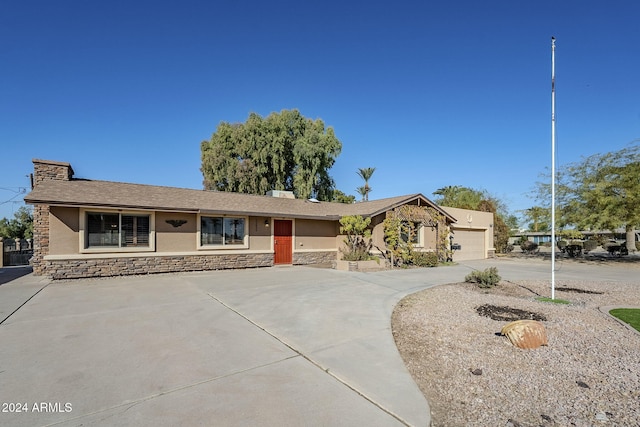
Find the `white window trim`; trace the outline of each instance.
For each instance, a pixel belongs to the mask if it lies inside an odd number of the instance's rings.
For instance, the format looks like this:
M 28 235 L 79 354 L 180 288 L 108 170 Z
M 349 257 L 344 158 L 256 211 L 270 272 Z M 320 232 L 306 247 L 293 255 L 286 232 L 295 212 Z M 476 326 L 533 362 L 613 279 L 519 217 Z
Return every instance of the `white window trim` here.
M 236 250 L 249 249 L 250 225 L 249 218 L 248 216 L 238 215 L 212 214 L 197 214 L 197 221 L 196 244 L 197 251 L 230 251 Z M 242 245 L 201 245 L 201 217 L 220 218 L 242 218 L 245 222 L 245 227 L 244 225 L 245 233 Z
M 424 236 L 425 228 L 424 224 L 420 223 L 417 226 L 416 234 L 417 242 L 414 243 L 414 247 L 419 248 L 424 248 L 424 243 L 425 239 Z
M 155 252 L 156 248 L 155 231 L 155 212 L 135 210 L 124 210 L 96 208 L 80 208 L 79 229 L 79 252 L 83 254 L 104 253 L 121 253 L 144 252 Z M 149 232 L 149 246 L 145 247 L 95 247 L 89 248 L 87 238 L 88 238 L 87 229 L 87 213 L 103 213 L 127 215 L 147 215 L 150 217 Z

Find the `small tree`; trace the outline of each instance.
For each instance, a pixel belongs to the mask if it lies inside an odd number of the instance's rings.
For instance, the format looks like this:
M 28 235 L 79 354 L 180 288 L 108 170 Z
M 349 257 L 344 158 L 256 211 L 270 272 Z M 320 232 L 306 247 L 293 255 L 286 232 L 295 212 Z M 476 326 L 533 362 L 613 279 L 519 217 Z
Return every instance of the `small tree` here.
M 371 259 L 369 252 L 372 246 L 371 237 L 371 231 L 369 227 L 371 221 L 370 217 L 364 218 L 358 215 L 356 216 L 345 216 L 340 219 L 340 233 L 346 235 L 344 242 L 347 247 L 347 251 L 343 251 L 343 259 L 347 261 L 362 261 Z

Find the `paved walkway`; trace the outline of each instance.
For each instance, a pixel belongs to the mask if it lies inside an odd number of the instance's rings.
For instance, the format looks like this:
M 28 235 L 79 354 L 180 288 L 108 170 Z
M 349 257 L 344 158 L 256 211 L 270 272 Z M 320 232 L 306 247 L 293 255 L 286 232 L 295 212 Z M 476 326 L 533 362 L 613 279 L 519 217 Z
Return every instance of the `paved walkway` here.
M 472 268 L 483 269 L 495 265 L 506 280 L 548 277 L 549 264 L 537 261 L 488 260 L 468 262 L 452 267 L 360 273 L 297 267 L 159 275 L 49 283 L 29 274 L 0 285 L 0 365 L 0 424 L 15 426 L 58 425 L 125 425 L 318 426 L 358 426 L 429 425 L 429 406 L 408 373 L 394 344 L 389 321 L 394 306 L 404 295 L 439 284 L 461 281 Z M 562 263 L 555 277 L 573 279 L 636 281 L 637 271 Z

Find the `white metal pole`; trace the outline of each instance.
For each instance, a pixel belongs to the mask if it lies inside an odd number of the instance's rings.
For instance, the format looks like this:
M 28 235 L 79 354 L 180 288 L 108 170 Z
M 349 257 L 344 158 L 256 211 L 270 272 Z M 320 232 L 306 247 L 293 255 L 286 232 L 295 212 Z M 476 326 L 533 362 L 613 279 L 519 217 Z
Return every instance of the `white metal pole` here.
M 552 104 L 552 127 L 551 134 L 552 138 L 551 177 L 551 246 L 551 298 L 555 300 L 555 262 L 556 248 L 555 225 L 555 154 L 555 137 L 556 139 L 555 130 L 556 123 L 555 110 L 555 37 L 551 37 L 552 51 L 552 79 L 551 86 L 552 92 L 551 96 Z

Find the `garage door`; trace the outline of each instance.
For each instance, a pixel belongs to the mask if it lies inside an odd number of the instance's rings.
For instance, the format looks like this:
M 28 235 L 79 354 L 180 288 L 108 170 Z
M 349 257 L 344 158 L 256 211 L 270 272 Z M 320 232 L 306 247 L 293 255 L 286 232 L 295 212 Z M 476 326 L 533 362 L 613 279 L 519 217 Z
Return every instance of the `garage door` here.
M 485 234 L 484 230 L 459 230 L 454 229 L 454 235 L 453 243 L 461 245 L 461 249 L 455 251 L 453 255 L 453 260 L 458 261 L 479 259 L 483 259 L 486 257 L 485 248 Z

